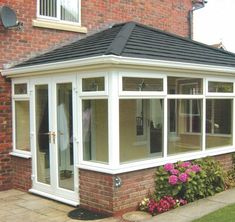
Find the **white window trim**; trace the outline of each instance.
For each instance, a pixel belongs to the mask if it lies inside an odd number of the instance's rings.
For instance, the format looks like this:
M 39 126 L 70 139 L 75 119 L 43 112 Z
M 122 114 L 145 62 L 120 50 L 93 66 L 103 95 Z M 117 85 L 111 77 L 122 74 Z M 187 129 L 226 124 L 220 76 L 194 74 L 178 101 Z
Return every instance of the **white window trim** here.
M 9 153 L 12 155 L 25 158 L 31 158 L 31 139 L 30 140 L 30 151 L 25 151 L 21 150 L 16 147 L 16 126 L 15 109 L 15 102 L 18 101 L 28 101 L 29 103 L 29 120 L 30 118 L 30 101 L 29 97 L 21 97 L 23 98 L 17 97 L 12 99 L 12 124 L 13 128 L 12 132 L 13 144 L 13 152 Z M 29 134 L 30 138 L 31 138 L 31 134 L 30 135 Z M 31 130 L 29 131 L 31 132 Z
M 123 72 L 119 73 L 119 96 L 123 97 L 127 96 L 127 97 L 131 96 L 135 96 L 139 97 L 140 95 L 143 96 L 157 96 L 162 95 L 162 96 L 167 94 L 167 79 L 166 75 L 160 73 L 152 72 L 142 72 L 136 71 L 138 72 Z M 163 80 L 163 91 L 124 91 L 122 81 L 123 77 L 128 77 L 141 78 L 145 77 L 143 78 L 161 79 Z M 144 73 L 144 77 L 143 75 Z
M 205 82 L 206 90 L 206 96 L 225 97 L 230 97 L 228 96 L 234 97 L 235 95 L 235 80 L 230 78 L 206 78 L 206 84 Z M 220 93 L 214 92 L 209 92 L 208 88 L 209 86 L 209 82 L 217 82 L 232 83 L 233 85 L 233 93 L 219 92 Z
M 78 1 L 78 10 L 79 16 L 78 20 L 79 20 L 78 22 L 74 22 L 66 21 L 60 19 L 60 11 L 58 6 L 57 9 L 57 16 L 56 18 L 48 16 L 44 16 L 40 15 L 40 11 L 39 13 L 40 7 L 40 0 L 37 0 L 37 18 L 44 20 L 50 21 L 54 21 L 65 24 L 77 25 L 81 26 L 81 0 L 75 0 Z M 56 0 L 59 2 L 60 4 L 60 0 Z
M 76 75 L 77 77 L 77 85 L 79 86 L 77 92 L 77 104 L 79 108 L 78 111 L 78 115 L 77 119 L 83 120 L 82 119 L 82 101 L 85 100 L 91 100 L 106 99 L 108 102 L 108 113 L 110 113 L 109 108 L 110 108 L 109 101 L 108 93 L 109 89 L 109 73 L 107 72 L 88 72 L 84 73 L 80 73 Z M 109 139 L 110 132 L 110 128 L 109 123 L 110 125 L 109 114 L 108 119 L 108 150 L 109 154 L 108 159 L 108 163 L 103 162 L 103 163 L 99 162 L 89 161 L 83 160 L 83 136 L 82 121 L 78 121 L 78 128 L 80 129 L 78 133 L 78 137 L 79 145 L 78 149 L 79 151 L 78 160 L 78 164 L 77 166 L 81 164 L 84 165 L 97 166 L 98 168 L 105 169 L 109 169 L 110 161 L 111 157 L 110 152 L 110 137 Z M 104 77 L 104 91 L 84 92 L 82 90 L 82 79 L 85 78 L 96 78 L 98 77 Z
M 18 101 L 29 101 L 29 114 L 30 112 L 30 94 L 29 83 L 29 79 L 23 78 L 19 78 L 21 79 L 12 79 L 12 131 L 13 147 L 13 151 L 9 154 L 11 155 L 27 159 L 32 157 L 31 150 L 31 139 L 30 140 L 30 151 L 24 151 L 16 148 L 16 134 L 15 130 L 16 130 L 15 126 L 16 122 L 15 115 L 15 102 Z M 16 94 L 14 93 L 14 89 L 16 84 L 27 84 L 27 94 Z M 31 121 L 31 117 L 29 116 L 30 121 Z M 30 133 L 30 139 L 31 137 L 31 135 Z M 31 128 L 31 123 L 30 126 Z M 31 130 L 30 131 L 31 133 Z
M 16 80 L 12 80 L 12 96 L 14 99 L 21 98 L 27 98 L 29 99 L 30 92 L 29 91 L 29 81 L 25 79 L 14 79 Z M 15 94 L 14 89 L 15 89 L 15 85 L 16 85 L 18 84 L 27 84 L 27 94 Z
M 109 86 L 108 79 L 108 73 L 101 72 L 91 73 L 87 72 L 89 73 L 81 74 L 79 74 L 78 77 L 78 85 L 81 86 L 80 88 L 79 86 L 79 90 L 78 92 L 79 96 L 84 97 L 91 97 L 108 96 L 108 90 Z M 103 77 L 104 79 L 104 91 L 95 91 L 83 92 L 82 90 L 82 79 L 93 78 L 100 78 L 98 77 Z

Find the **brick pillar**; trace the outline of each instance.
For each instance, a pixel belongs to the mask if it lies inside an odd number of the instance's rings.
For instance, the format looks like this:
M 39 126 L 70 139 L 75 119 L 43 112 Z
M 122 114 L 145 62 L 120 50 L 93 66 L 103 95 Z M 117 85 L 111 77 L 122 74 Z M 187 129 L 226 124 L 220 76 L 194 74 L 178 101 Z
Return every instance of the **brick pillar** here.
M 32 172 L 32 163 L 31 159 L 26 159 L 18 157 L 12 156 L 13 177 L 12 181 L 13 187 L 13 188 L 18 189 L 24 191 L 28 191 L 32 186 L 31 176 Z
M 9 189 L 12 187 L 12 171 L 11 158 L 9 154 L 9 153 L 12 149 L 12 130 L 11 97 L 11 85 L 9 81 L 2 77 L 0 72 L 0 190 L 4 190 Z

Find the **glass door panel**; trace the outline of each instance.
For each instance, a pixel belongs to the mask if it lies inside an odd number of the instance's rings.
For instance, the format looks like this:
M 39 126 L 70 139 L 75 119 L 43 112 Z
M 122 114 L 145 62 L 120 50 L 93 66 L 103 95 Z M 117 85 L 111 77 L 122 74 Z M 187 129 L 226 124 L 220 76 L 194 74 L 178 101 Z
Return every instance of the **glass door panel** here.
M 37 181 L 42 183 L 49 184 L 51 183 L 50 168 L 50 146 L 49 142 L 50 138 L 49 125 L 48 110 L 49 112 L 48 105 L 48 85 L 36 85 L 35 88 L 35 111 L 36 133 L 36 151 L 37 173 Z
M 59 187 L 70 190 L 74 190 L 74 172 L 73 149 L 73 115 L 72 110 L 73 106 L 72 101 L 72 83 L 59 83 L 56 88 L 57 92 L 57 133 L 58 155 L 57 153 L 58 159 L 58 181 Z

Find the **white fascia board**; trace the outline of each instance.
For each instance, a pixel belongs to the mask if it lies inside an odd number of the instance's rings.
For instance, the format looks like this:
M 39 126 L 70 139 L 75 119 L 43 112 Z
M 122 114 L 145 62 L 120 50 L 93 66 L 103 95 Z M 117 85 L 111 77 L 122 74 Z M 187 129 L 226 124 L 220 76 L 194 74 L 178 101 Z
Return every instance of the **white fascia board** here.
M 124 57 L 112 55 L 104 55 L 102 56 L 92 57 L 88 58 L 57 62 L 30 66 L 9 69 L 1 71 L 3 76 L 11 77 L 15 76 L 26 75 L 31 75 L 35 73 L 44 73 L 59 70 L 75 68 L 83 68 L 91 66 L 101 66 L 105 65 L 109 66 L 114 65 L 123 65 L 135 67 L 151 68 L 172 70 L 178 70 L 197 71 L 212 73 L 219 73 L 223 75 L 227 75 L 234 76 L 235 74 L 235 68 L 231 67 L 223 66 L 205 65 L 203 64 L 189 63 L 169 61 L 149 59 L 138 58 Z

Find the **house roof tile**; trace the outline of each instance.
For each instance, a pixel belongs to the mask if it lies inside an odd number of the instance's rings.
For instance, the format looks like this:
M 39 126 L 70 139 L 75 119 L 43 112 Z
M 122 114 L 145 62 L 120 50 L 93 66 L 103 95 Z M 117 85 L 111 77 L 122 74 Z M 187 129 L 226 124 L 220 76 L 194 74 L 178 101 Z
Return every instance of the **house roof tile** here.
M 223 50 L 217 49 L 201 43 L 153 28 L 134 22 L 126 22 L 128 23 L 117 24 L 105 30 L 92 35 L 49 52 L 30 59 L 16 66 L 16 67 L 22 67 L 70 60 L 75 59 L 85 58 L 106 55 L 113 55 L 126 57 L 150 59 L 181 62 L 222 66 L 235 67 L 235 54 Z

